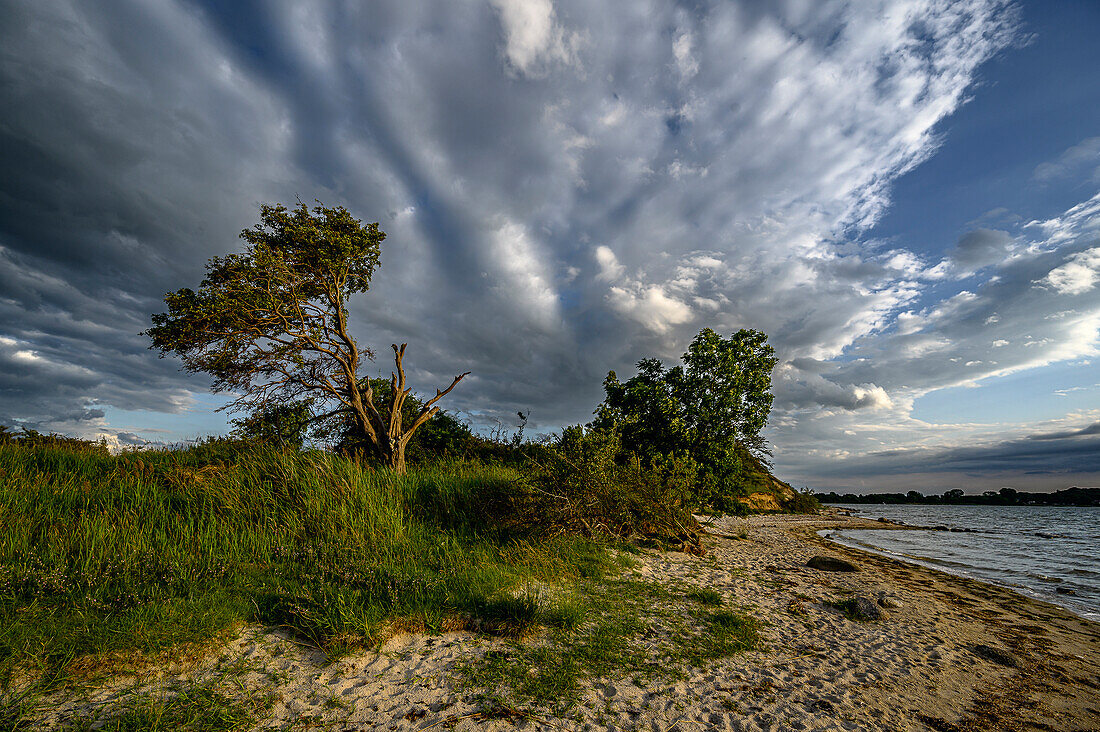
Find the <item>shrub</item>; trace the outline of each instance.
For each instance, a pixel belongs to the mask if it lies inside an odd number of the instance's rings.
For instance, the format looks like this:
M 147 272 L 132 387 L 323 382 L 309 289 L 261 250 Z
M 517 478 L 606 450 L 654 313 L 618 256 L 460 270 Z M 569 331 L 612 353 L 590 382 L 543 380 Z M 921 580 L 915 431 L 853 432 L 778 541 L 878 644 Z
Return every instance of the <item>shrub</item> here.
M 784 502 L 783 506 L 787 510 L 794 513 L 812 514 L 820 511 L 821 505 L 815 496 L 808 490 L 795 492 L 794 496 Z
M 688 502 L 696 472 L 692 462 L 668 458 L 646 465 L 635 456 L 622 465 L 616 460 L 621 451 L 615 434 L 572 427 L 565 430 L 554 449 L 548 451 L 525 485 L 524 508 L 529 525 L 560 533 L 577 533 L 587 536 L 633 537 L 681 548 L 698 546 L 699 527 L 691 513 Z

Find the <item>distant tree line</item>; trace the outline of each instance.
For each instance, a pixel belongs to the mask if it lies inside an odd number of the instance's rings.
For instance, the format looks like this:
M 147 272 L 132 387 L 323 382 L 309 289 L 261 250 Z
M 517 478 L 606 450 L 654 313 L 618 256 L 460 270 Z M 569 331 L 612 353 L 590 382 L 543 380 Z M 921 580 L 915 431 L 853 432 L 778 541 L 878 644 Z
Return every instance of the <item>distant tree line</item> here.
M 1074 506 L 1100 506 L 1100 488 L 1085 488 L 1073 487 L 1050 493 L 1028 492 L 1006 487 L 996 491 L 986 491 L 979 495 L 967 495 L 960 489 L 952 489 L 940 494 L 924 495 L 916 490 L 903 493 L 879 493 L 860 495 L 850 493 L 840 494 L 835 492 L 814 493 L 819 502 L 826 504 L 947 504 L 972 505 L 1051 505 Z
M 16 445 L 37 448 L 41 447 L 52 448 L 58 448 L 77 453 L 94 454 L 106 456 L 109 452 L 106 442 L 102 440 L 93 441 L 53 433 L 45 434 L 31 428 L 23 427 L 17 432 L 8 426 L 0 425 L 0 445 Z

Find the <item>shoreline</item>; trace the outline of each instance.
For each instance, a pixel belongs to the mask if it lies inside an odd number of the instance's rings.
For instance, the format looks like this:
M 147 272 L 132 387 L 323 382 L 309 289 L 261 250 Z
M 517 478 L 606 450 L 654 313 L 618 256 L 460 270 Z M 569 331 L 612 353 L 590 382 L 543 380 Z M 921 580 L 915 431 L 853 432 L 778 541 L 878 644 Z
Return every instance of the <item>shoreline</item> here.
M 961 565 L 957 568 L 939 565 L 934 555 L 926 560 L 901 557 L 887 549 L 873 546 L 858 546 L 861 542 L 851 539 L 841 540 L 824 536 L 830 545 L 839 545 L 850 549 L 896 560 L 908 565 L 919 566 L 929 570 L 988 584 L 1011 591 L 1028 599 L 1057 606 L 1085 620 L 1100 623 L 1100 611 L 1082 603 L 1075 603 L 1072 596 L 1064 597 L 1048 594 L 1044 596 L 1037 587 L 1014 583 L 1006 579 L 1001 581 L 994 577 L 982 577 L 978 568 Z M 877 517 L 869 518 L 862 509 L 855 509 L 855 514 L 849 507 L 824 506 L 823 513 L 846 517 L 854 521 L 867 522 L 857 526 L 845 526 L 823 529 L 819 531 L 874 530 L 899 530 L 962 533 L 981 533 L 981 529 L 951 528 L 940 525 L 919 525 Z
M 1003 588 L 836 544 L 815 533 L 828 528 L 886 527 L 881 522 L 827 513 L 815 516 L 777 515 L 704 519 L 706 556 L 645 550 L 627 575 L 668 588 L 703 587 L 717 591 L 725 605 L 760 621 L 765 647 L 716 660 L 671 679 L 624 678 L 620 673 L 585 680 L 577 706 L 560 716 L 540 707 L 492 711 L 457 676 L 460 666 L 507 648 L 509 641 L 464 632 L 397 635 L 379 649 L 357 651 L 336 661 L 269 628 L 243 627 L 194 662 L 102 680 L 97 686 L 46 700 L 42 725 L 56 729 L 82 714 L 103 715 L 134 694 L 157 695 L 208 684 L 272 700 L 254 729 L 413 730 L 681 730 L 721 729 L 754 732 L 789 730 L 1057 730 L 1100 730 L 1100 625 L 1062 608 Z M 857 597 L 868 598 L 885 614 L 879 621 L 852 621 L 837 605 Z M 814 555 L 838 556 L 859 566 L 858 572 L 829 572 L 805 565 Z M 666 632 L 655 624 L 645 636 Z

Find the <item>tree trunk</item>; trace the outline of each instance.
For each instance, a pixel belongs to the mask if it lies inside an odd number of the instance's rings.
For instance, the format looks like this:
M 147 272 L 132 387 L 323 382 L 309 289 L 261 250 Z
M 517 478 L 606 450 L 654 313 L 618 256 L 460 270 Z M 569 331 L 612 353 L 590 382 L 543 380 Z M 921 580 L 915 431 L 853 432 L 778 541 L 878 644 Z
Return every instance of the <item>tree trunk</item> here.
M 405 449 L 407 440 L 403 439 L 400 436 L 392 435 L 388 438 L 387 448 L 383 457 L 383 461 L 386 467 L 392 470 L 400 476 L 406 473 Z
M 396 371 L 392 374 L 390 412 L 387 419 L 382 418 L 369 398 L 364 406 L 368 409 L 373 410 L 372 415 L 377 417 L 375 426 L 364 431 L 373 444 L 376 452 L 384 465 L 399 475 L 406 474 L 405 449 L 415 430 L 429 420 L 440 409 L 433 405 L 451 391 L 469 372 L 456 376 L 450 386 L 444 390 L 436 389 L 436 396 L 427 402 L 409 427 L 403 427 L 401 409 L 406 398 L 411 391 L 405 384 L 405 374 L 403 368 L 403 355 L 407 344 L 403 344 L 399 347 L 393 343 Z M 365 411 L 360 417 L 366 425 L 371 421 Z
M 405 450 L 405 444 L 401 442 L 388 458 L 388 467 L 400 476 L 406 473 Z

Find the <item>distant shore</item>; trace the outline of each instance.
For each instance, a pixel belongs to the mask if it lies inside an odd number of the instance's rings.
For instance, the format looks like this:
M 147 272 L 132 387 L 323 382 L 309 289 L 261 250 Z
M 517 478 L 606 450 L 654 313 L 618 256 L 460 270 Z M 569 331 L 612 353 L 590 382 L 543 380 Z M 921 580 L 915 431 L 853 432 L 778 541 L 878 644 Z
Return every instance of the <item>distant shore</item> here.
M 265 628 L 245 628 L 195 665 L 109 681 L 81 696 L 54 700 L 47 724 L 110 704 L 124 694 L 201 683 L 234 668 L 237 687 L 274 695 L 277 700 L 257 729 L 300 727 L 307 721 L 327 729 L 353 730 L 438 729 L 475 730 L 545 729 L 700 730 L 1081 730 L 1100 729 L 1100 625 L 1048 604 L 996 587 L 828 543 L 815 532 L 827 528 L 883 527 L 881 522 L 843 516 L 833 508 L 817 516 L 782 515 L 705 519 L 707 555 L 700 557 L 678 552 L 645 552 L 627 573 L 669 587 L 689 585 L 713 588 L 727 605 L 761 621 L 765 648 L 719 659 L 676 680 L 654 681 L 610 675 L 587 682 L 577 706 L 564 716 L 534 707 L 519 714 L 487 711 L 476 690 L 461 687 L 455 669 L 500 646 L 501 641 L 465 632 L 394 637 L 379 651 L 361 651 L 332 663 L 322 655 Z M 859 571 L 827 571 L 806 566 L 817 554 L 851 562 Z M 636 641 L 643 645 L 664 631 L 656 625 Z M 868 611 L 878 619 L 853 619 Z
M 822 504 L 891 504 L 924 505 L 1059 506 L 1074 506 L 1079 507 L 1100 506 L 1100 487 L 1083 488 L 1075 486 L 1052 492 L 1029 492 L 1006 488 L 996 491 L 987 491 L 981 494 L 967 494 L 961 489 L 953 489 L 941 494 L 923 495 L 915 490 L 904 493 L 839 494 L 835 492 L 814 494 Z

